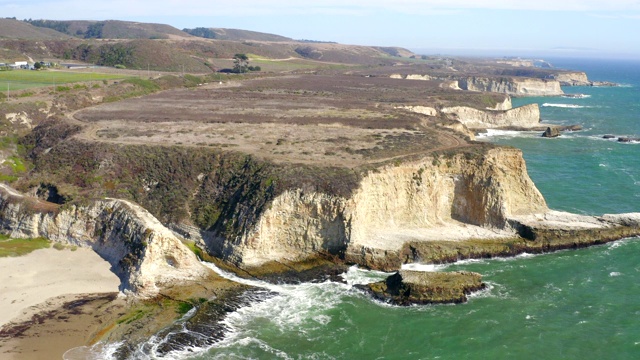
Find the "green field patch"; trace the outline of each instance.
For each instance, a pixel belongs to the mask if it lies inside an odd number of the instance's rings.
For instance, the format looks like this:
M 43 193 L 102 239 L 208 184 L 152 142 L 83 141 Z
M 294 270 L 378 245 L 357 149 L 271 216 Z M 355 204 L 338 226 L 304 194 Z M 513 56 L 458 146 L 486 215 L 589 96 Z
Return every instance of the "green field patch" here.
M 4 93 L 32 88 L 56 86 L 61 86 L 67 84 L 93 81 L 114 80 L 130 78 L 130 76 L 115 74 L 108 74 L 87 72 L 47 71 L 15 70 L 11 71 L 0 71 L 0 92 Z
M 38 249 L 46 248 L 50 248 L 50 241 L 46 239 L 41 237 L 37 238 L 17 239 L 13 239 L 6 235 L 0 235 L 0 257 L 12 257 L 25 255 L 29 253 Z

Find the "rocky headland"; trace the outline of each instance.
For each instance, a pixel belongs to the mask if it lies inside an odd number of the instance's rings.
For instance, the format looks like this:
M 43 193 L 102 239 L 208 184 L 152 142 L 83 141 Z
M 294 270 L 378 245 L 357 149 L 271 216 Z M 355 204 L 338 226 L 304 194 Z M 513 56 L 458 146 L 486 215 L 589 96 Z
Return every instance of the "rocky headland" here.
M 107 89 L 76 89 L 37 106 L 15 105 L 6 120 L 25 131 L 15 145 L 30 168 L 0 190 L 0 229 L 14 238 L 45 237 L 59 243 L 91 248 L 109 263 L 121 282 L 120 290 L 136 298 L 162 303 L 165 299 L 198 308 L 194 317 L 218 323 L 226 313 L 244 304 L 241 296 L 250 286 L 224 284 L 232 290 L 221 290 L 210 283 L 220 281 L 197 257 L 244 276 L 274 281 L 302 281 L 340 273 L 346 264 L 393 272 L 410 263 L 447 263 L 463 259 L 538 253 L 585 246 L 640 235 L 640 214 L 585 216 L 551 211 L 530 178 L 520 150 L 473 141 L 473 133 L 490 129 L 547 130 L 555 136 L 561 128 L 541 123 L 538 105 L 512 107 L 511 96 L 554 96 L 563 94 L 560 86 L 588 81 L 579 72 L 550 78 L 548 70 L 529 70 L 533 76 L 515 76 L 506 63 L 483 73 L 465 63 L 447 61 L 430 73 L 409 65 L 402 71 L 394 66 L 374 68 L 252 77 L 221 83 L 205 77 L 186 87 L 167 85 L 184 81 L 170 77 L 144 81 L 144 87 L 157 89 L 141 97 L 142 86 L 136 82 L 115 84 Z M 418 273 L 402 270 L 382 282 L 364 287 L 378 299 L 396 304 L 463 302 L 469 293 L 483 288 L 480 275 L 472 273 Z M 153 327 L 136 315 L 135 308 L 108 331 L 111 341 L 129 337 L 141 328 L 158 329 L 176 319 L 165 314 Z M 128 91 L 121 101 L 112 101 L 115 91 Z

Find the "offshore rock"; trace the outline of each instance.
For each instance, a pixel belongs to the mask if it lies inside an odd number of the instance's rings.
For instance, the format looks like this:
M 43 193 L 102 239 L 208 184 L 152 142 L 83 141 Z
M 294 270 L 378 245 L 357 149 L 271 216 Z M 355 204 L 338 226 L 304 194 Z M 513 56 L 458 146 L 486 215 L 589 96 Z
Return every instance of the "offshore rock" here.
M 640 142 L 640 138 L 624 137 L 619 137 L 618 140 L 618 142 L 628 143 L 633 142 Z
M 560 130 L 556 127 L 547 127 L 547 128 L 545 131 L 542 135 L 542 137 L 552 138 L 559 137 L 560 135 Z
M 397 305 L 428 304 L 461 303 L 466 302 L 468 294 L 484 289 L 485 285 L 481 280 L 481 275 L 473 272 L 427 272 L 402 270 L 390 276 L 386 280 L 358 287 L 371 294 L 377 299 Z
M 86 205 L 60 206 L 23 195 L 3 184 L 0 184 L 0 228 L 2 232 L 16 238 L 44 237 L 56 242 L 91 248 L 112 265 L 112 270 L 121 280 L 120 290 L 143 297 L 156 296 L 163 287 L 180 282 L 202 279 L 210 273 L 189 249 L 153 216 L 138 205 L 127 201 L 115 199 L 96 200 Z

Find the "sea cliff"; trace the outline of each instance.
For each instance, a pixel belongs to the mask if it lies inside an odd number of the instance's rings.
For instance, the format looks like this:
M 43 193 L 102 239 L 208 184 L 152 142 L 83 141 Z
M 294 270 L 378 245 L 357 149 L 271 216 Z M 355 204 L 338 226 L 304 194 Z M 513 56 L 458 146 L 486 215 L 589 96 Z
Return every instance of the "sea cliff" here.
M 153 216 L 139 205 L 123 200 L 112 199 L 98 200 L 86 205 L 74 205 L 62 207 L 23 195 L 0 183 L 0 230 L 14 238 L 44 237 L 59 243 L 91 248 L 112 265 L 112 270 L 121 280 L 120 290 L 142 297 L 151 297 L 157 295 L 161 288 L 180 282 L 197 280 L 206 276 L 208 271 L 190 250 Z
M 564 94 L 561 88 L 560 82 L 556 80 L 533 78 L 508 78 L 500 77 L 496 78 L 484 77 L 466 77 L 458 79 L 458 85 L 460 89 L 472 91 L 494 92 L 507 94 L 513 96 L 555 96 Z
M 536 128 L 540 128 L 540 111 L 537 103 L 505 110 L 480 110 L 468 107 L 459 106 L 443 108 L 441 111 L 452 119 L 460 122 L 470 129 L 520 128 L 525 129 Z
M 529 178 L 519 150 L 497 148 L 477 153 L 442 154 L 396 165 L 390 165 L 371 171 L 363 177 L 355 191 L 348 197 L 298 190 L 285 192 L 274 199 L 255 226 L 236 239 L 217 239 L 224 242 L 222 257 L 239 265 L 253 267 L 273 261 L 295 262 L 319 253 L 345 254 L 347 261 L 376 268 L 385 251 L 398 251 L 407 240 L 457 239 L 462 240 L 481 236 L 494 237 L 497 231 L 508 228 L 507 219 L 511 216 L 544 212 L 547 208 L 544 200 Z M 372 251 L 381 252 L 372 259 L 367 254 Z

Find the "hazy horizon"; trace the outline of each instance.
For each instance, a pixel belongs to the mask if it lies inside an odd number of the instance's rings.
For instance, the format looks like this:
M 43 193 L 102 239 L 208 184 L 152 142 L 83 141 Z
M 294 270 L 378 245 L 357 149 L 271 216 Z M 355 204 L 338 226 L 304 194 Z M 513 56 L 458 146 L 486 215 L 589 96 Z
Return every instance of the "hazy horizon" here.
M 474 1 L 470 0 L 400 0 L 392 3 L 380 0 L 324 0 L 302 4 L 298 1 L 284 0 L 267 1 L 247 0 L 240 3 L 213 1 L 205 3 L 193 0 L 122 1 L 115 0 L 108 3 L 73 0 L 35 0 L 28 2 L 13 0 L 0 0 L 0 8 L 5 17 L 62 20 L 119 20 L 162 23 L 179 28 L 210 27 L 233 28 L 271 33 L 298 39 L 305 39 L 363 45 L 398 46 L 412 49 L 431 50 L 435 53 L 478 56 L 544 56 L 640 59 L 640 43 L 635 40 L 636 33 L 640 33 L 640 2 L 629 0 L 613 0 L 606 2 L 591 0 L 569 0 L 562 2 L 547 0 L 528 2 L 509 0 Z

